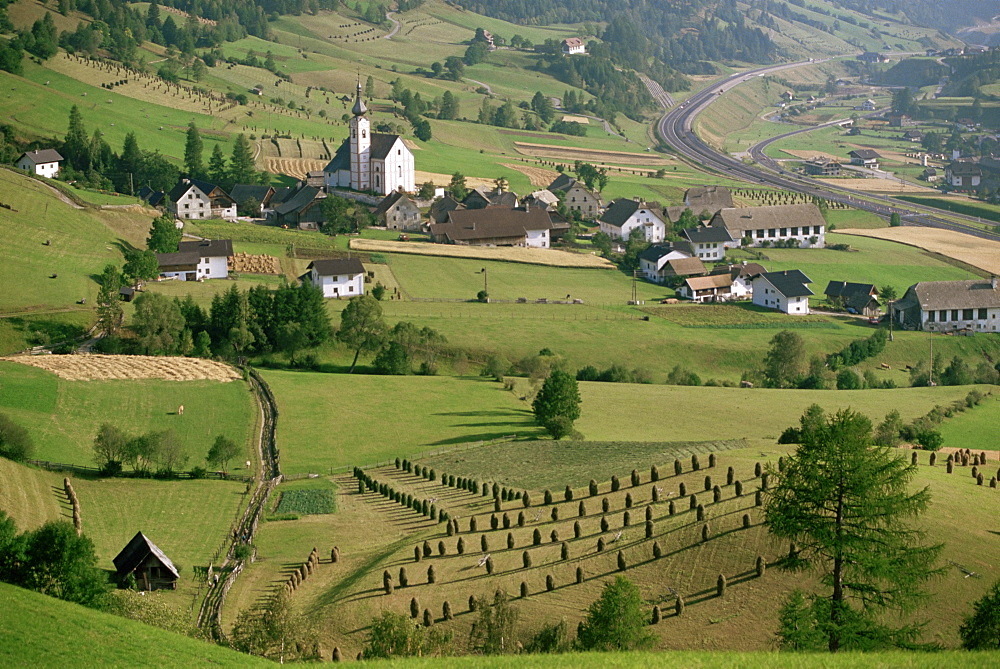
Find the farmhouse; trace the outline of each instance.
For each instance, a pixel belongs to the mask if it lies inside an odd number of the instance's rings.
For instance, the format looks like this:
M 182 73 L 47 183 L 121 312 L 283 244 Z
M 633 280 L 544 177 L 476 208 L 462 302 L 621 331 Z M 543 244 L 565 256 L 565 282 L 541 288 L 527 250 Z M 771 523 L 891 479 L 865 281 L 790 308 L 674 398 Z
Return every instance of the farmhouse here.
M 51 178 L 58 176 L 60 168 L 59 163 L 65 159 L 54 149 L 42 149 L 23 153 L 18 159 L 16 163 L 18 169 L 30 172 L 36 175 Z
M 237 219 L 237 206 L 233 198 L 220 187 L 215 184 L 197 179 L 182 178 L 169 193 L 172 211 L 176 218 L 185 220 L 189 219 L 196 220 L 218 218 L 233 221 Z
M 700 259 L 707 261 L 716 261 L 724 259 L 727 248 L 738 245 L 725 227 L 714 227 L 699 225 L 698 227 L 682 229 L 681 236 L 689 242 L 696 256 Z
M 151 207 L 158 207 L 163 203 L 166 196 L 165 192 L 161 190 L 154 190 L 148 186 L 144 186 L 137 192 L 137 196 L 148 203 Z
M 656 212 L 661 208 L 657 203 L 648 203 L 635 199 L 622 198 L 614 200 L 599 220 L 601 231 L 613 238 L 627 240 L 634 229 L 642 230 L 645 241 L 652 243 L 662 242 L 665 236 L 666 224 Z
M 364 276 L 365 270 L 360 260 L 353 258 L 346 259 L 321 259 L 312 261 L 307 268 L 309 272 L 302 277 L 321 289 L 325 298 L 354 297 L 364 294 Z
M 323 171 L 326 188 L 350 188 L 356 191 L 372 191 L 381 195 L 387 195 L 399 189 L 409 192 L 414 192 L 414 163 L 413 154 L 399 135 L 371 132 L 366 106 L 362 98 L 361 82 L 359 78 L 350 123 L 350 136 L 345 139 Z
M 940 180 L 941 176 L 936 168 L 927 168 L 923 170 L 920 176 L 921 179 L 930 182 L 935 182 Z
M 696 214 L 706 212 L 710 215 L 724 208 L 730 208 L 735 206 L 731 192 L 726 186 L 701 186 L 688 189 L 685 193 L 684 204 Z
M 233 256 L 232 240 L 200 240 L 200 241 L 179 242 L 179 252 L 156 254 L 161 276 L 184 281 L 189 281 L 224 278 L 228 277 L 228 259 Z
M 727 301 L 732 298 L 732 288 L 733 282 L 731 276 L 727 274 L 715 274 L 704 276 L 691 277 L 687 278 L 677 291 L 680 296 L 695 302 L 712 302 Z
M 698 259 L 693 257 L 693 250 L 688 242 L 675 242 L 666 244 L 653 245 L 640 252 L 639 256 L 640 268 L 642 275 L 649 280 L 659 283 L 665 282 L 668 277 L 681 275 L 704 274 L 704 264 Z M 679 262 L 692 260 L 697 262 Z
M 753 304 L 778 310 L 789 314 L 804 315 L 809 314 L 809 308 L 808 297 L 814 294 L 806 285 L 812 282 L 805 274 L 798 270 L 788 270 L 776 272 L 767 272 L 756 275 L 751 278 L 753 299 Z
M 841 164 L 835 160 L 830 160 L 822 158 L 815 158 L 804 163 L 804 170 L 806 174 L 817 176 L 840 176 L 842 168 Z
M 565 55 L 571 55 L 582 54 L 586 52 L 585 45 L 582 39 L 574 37 L 572 38 L 567 38 L 562 40 L 562 53 Z
M 271 201 L 275 194 L 275 190 L 272 186 L 249 184 L 235 184 L 230 192 L 231 198 L 236 202 L 238 211 L 247 211 L 247 206 L 257 203 L 253 208 L 253 212 L 246 215 L 251 215 L 255 217 L 259 217 L 263 215 L 265 210 L 269 208 Z
M 137 533 L 113 560 L 117 578 L 122 583 L 129 575 L 133 575 L 140 590 L 150 591 L 158 589 L 176 589 L 179 572 L 165 553 L 141 532 Z
M 879 293 L 877 287 L 872 284 L 867 284 L 839 281 L 830 281 L 825 291 L 826 298 L 834 307 L 845 309 L 849 312 L 869 316 L 878 316 L 881 312 L 881 307 L 878 299 Z
M 584 219 L 595 219 L 600 213 L 602 208 L 601 198 L 590 190 L 586 188 L 584 184 L 565 174 L 560 174 L 546 189 L 551 192 L 562 191 L 565 195 L 563 200 L 569 210 L 573 212 L 579 212 Z
M 910 287 L 901 299 L 892 304 L 892 317 L 901 327 L 941 332 L 948 331 L 964 330 L 997 332 L 1000 325 L 1000 289 L 996 275 L 989 280 L 977 279 L 960 281 L 920 282 Z
M 421 226 L 421 216 L 419 208 L 406 194 L 399 190 L 385 197 L 376 207 L 373 212 L 380 224 L 391 230 L 419 230 Z
M 320 188 L 304 185 L 300 183 L 298 188 L 288 199 L 274 207 L 275 218 L 277 223 L 291 227 L 297 227 L 303 230 L 317 230 L 325 220 L 320 203 L 327 196 Z
M 766 272 L 766 269 L 761 265 L 757 263 L 748 263 L 744 260 L 742 263 L 727 265 L 729 266 L 718 266 L 713 269 L 711 274 L 728 274 L 731 279 L 731 299 L 741 299 L 752 295 L 753 290 L 752 285 L 752 277 Z
M 878 170 L 881 157 L 879 153 L 871 149 L 857 149 L 852 151 L 848 154 L 851 159 L 851 164 L 874 170 Z
M 549 249 L 553 224 L 547 211 L 541 208 L 530 207 L 514 208 L 492 207 L 473 210 L 455 210 L 450 212 L 446 223 L 433 223 L 428 226 L 433 242 L 444 243 L 485 246 L 523 246 Z
M 875 52 L 865 52 L 855 58 L 864 63 L 872 64 L 879 63 L 884 63 L 889 61 L 889 56 Z
M 462 203 L 468 209 L 479 209 L 491 206 L 512 207 L 517 207 L 519 203 L 517 195 L 514 193 L 500 189 L 488 190 L 484 187 L 479 187 L 469 191 Z
M 801 248 L 822 248 L 825 244 L 825 221 L 818 207 L 812 203 L 777 205 L 772 206 L 722 209 L 712 219 L 709 226 L 726 228 L 733 240 L 739 240 L 742 246 L 751 246 L 771 245 L 780 242 L 784 244 L 792 243 Z
M 908 115 L 904 114 L 891 114 L 887 116 L 889 126 L 898 128 L 909 127 L 916 125 L 915 121 Z
M 902 138 L 912 143 L 917 143 L 923 141 L 925 137 L 924 133 L 918 130 L 909 130 L 903 133 Z
M 458 210 L 464 210 L 465 206 L 456 200 L 449 194 L 437 199 L 432 203 L 428 213 L 431 223 L 443 223 L 447 222 L 449 213 Z
M 553 212 L 557 207 L 559 202 L 559 198 L 547 189 L 543 189 L 533 192 L 524 198 L 524 203 L 533 206 L 537 206 Z
M 949 164 L 945 170 L 945 182 L 950 186 L 957 188 L 972 188 L 977 187 L 982 183 L 983 172 L 981 166 L 972 162 L 957 161 Z

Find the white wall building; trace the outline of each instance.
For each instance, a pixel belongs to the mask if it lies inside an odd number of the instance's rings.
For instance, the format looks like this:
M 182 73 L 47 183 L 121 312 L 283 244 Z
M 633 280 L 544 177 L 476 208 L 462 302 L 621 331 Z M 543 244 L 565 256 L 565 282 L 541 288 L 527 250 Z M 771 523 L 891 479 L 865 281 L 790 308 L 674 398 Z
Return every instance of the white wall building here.
M 807 286 L 812 281 L 798 269 L 778 272 L 768 272 L 756 275 L 751 280 L 752 284 L 753 304 L 795 315 L 806 315 L 810 313 L 808 298 L 814 294 Z
M 818 207 L 811 203 L 738 208 L 725 208 L 716 213 L 710 221 L 710 227 L 716 228 L 723 227 L 728 231 L 736 246 L 751 246 L 755 247 L 788 244 L 790 239 L 799 248 L 823 248 L 825 244 L 825 229 L 826 223 Z
M 322 259 L 312 261 L 308 267 L 309 273 L 305 276 L 313 285 L 322 288 L 324 298 L 356 297 L 364 294 L 364 276 L 365 270 L 362 263 L 356 257 L 347 259 Z
M 202 240 L 198 241 L 180 242 L 178 252 L 172 253 L 157 254 L 160 275 L 166 278 L 185 281 L 197 281 L 224 278 L 228 278 L 228 260 L 233 254 L 231 240 Z
M 232 221 L 237 220 L 237 205 L 234 199 L 217 185 L 197 179 L 182 178 L 169 194 L 169 198 L 171 211 L 178 220 L 222 219 Z
M 612 202 L 599 220 L 601 231 L 616 239 L 627 240 L 633 229 L 642 229 L 645 241 L 652 243 L 658 243 L 663 241 L 665 237 L 666 226 L 660 215 L 647 203 L 632 199 L 622 198 Z
M 919 282 L 910 287 L 901 299 L 893 303 L 891 316 L 902 328 L 941 332 L 964 330 L 987 332 L 998 332 L 1000 327 L 1000 283 L 995 275 L 990 280 L 978 279 L 959 281 Z
M 65 159 L 54 149 L 43 149 L 23 153 L 16 163 L 18 168 L 46 178 L 54 178 L 58 176 L 60 168 L 60 162 Z

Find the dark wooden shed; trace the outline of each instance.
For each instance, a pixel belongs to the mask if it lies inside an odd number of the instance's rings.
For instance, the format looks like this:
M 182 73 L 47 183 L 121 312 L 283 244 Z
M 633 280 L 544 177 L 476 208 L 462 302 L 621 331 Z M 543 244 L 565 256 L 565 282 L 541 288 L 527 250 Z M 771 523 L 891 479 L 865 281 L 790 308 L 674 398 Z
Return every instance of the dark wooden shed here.
M 134 574 L 139 590 L 175 589 L 179 573 L 169 558 L 150 540 L 142 532 L 138 532 L 126 546 L 113 560 L 119 581 L 123 580 L 130 574 Z

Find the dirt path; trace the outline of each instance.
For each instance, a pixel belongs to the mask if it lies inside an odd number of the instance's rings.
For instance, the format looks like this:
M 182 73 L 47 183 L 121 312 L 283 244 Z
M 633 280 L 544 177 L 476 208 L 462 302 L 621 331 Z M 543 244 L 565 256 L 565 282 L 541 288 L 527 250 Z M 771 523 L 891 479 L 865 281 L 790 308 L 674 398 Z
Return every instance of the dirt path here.
M 61 201 L 75 209 L 83 209 L 85 208 L 75 202 L 59 189 L 40 180 L 39 181 L 42 185 L 52 191 Z
M 486 90 L 488 95 L 493 95 L 493 91 L 489 85 L 483 82 L 471 79 L 472 78 L 466 78 L 466 80 L 473 83 L 478 85 Z
M 401 23 L 396 19 L 394 17 L 395 12 L 387 12 L 386 17 L 393 25 L 391 32 L 383 36 L 383 39 L 390 39 L 400 31 L 401 27 Z

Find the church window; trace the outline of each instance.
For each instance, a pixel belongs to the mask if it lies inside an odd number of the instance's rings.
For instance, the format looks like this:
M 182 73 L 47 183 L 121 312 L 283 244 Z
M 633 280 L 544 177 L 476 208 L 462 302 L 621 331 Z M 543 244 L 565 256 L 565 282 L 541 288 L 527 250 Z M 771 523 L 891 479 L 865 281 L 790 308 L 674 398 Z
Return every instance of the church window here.
M 356 138 L 357 136 L 357 131 L 356 129 L 352 129 L 352 137 Z
M 362 138 L 366 138 L 366 130 L 362 130 Z
M 398 166 L 398 175 L 401 179 L 402 178 L 402 165 Z

